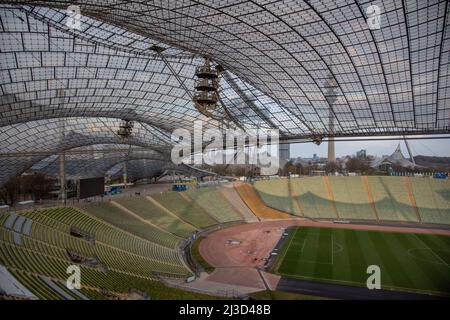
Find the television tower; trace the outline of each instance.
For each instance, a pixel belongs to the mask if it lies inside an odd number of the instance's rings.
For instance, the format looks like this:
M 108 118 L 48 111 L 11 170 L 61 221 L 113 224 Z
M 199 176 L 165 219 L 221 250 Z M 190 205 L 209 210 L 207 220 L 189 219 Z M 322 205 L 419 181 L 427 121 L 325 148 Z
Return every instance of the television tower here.
M 333 105 L 338 98 L 337 91 L 338 86 L 336 81 L 331 73 L 330 73 L 325 85 L 326 90 L 325 97 L 330 107 L 329 112 L 329 120 L 328 124 L 329 128 L 329 134 L 334 134 L 334 122 Z M 335 144 L 334 137 L 328 136 L 328 162 L 336 162 L 335 149 Z

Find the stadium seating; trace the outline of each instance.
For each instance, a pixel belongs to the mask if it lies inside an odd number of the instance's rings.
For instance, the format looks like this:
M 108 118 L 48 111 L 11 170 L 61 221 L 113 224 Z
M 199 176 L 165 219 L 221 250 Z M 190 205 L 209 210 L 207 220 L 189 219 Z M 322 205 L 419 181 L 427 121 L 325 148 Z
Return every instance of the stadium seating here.
M 93 218 L 74 208 L 53 208 L 20 213 L 13 218 L 17 221 L 21 216 L 21 221 L 27 218 L 33 219 L 29 235 L 17 232 L 4 226 L 5 221 L 12 215 L 8 213 L 0 214 L 0 262 L 7 267 L 10 272 L 40 299 L 60 299 L 105 298 L 101 290 L 119 294 L 128 292 L 131 288 L 148 292 L 152 295 L 162 298 L 175 298 L 179 296 L 194 298 L 199 295 L 168 288 L 156 281 L 155 272 L 178 277 L 186 277 L 190 274 L 181 261 L 177 251 L 123 231 L 117 227 Z M 66 268 L 74 263 L 67 253 L 68 249 L 81 255 L 94 258 L 102 264 L 106 269 L 81 264 L 82 282 L 83 287 L 78 294 L 67 292 L 62 283 L 67 277 Z M 70 234 L 70 229 L 72 225 L 95 235 L 95 241 L 88 241 Z M 15 233 L 21 237 L 21 244 L 17 245 L 13 239 Z M 125 219 L 130 219 L 130 216 L 121 216 Z
M 181 237 L 186 237 L 197 229 L 195 227 L 178 218 L 176 215 L 168 213 L 156 205 L 146 198 L 137 197 L 131 198 L 124 197 L 115 199 L 115 201 L 132 211 L 147 221 L 164 229 L 171 233 Z
M 294 205 L 294 201 L 291 196 L 289 190 L 289 179 L 278 179 L 276 180 L 265 180 L 257 181 L 253 184 L 258 193 L 260 197 L 268 206 L 278 210 L 301 216 L 301 214 Z
M 337 218 L 336 214 L 329 200 L 326 188 L 322 177 L 309 177 L 305 178 L 291 178 L 291 185 L 292 195 L 298 199 L 301 206 L 302 212 L 305 217 L 314 218 Z
M 450 190 L 450 185 L 449 180 L 442 179 L 418 178 L 410 178 L 413 194 L 423 222 L 443 224 L 450 224 L 450 198 L 449 194 Z
M 407 189 L 403 180 L 398 177 L 379 176 L 369 176 L 368 178 L 375 206 L 380 220 L 384 220 L 412 222 L 420 222 L 417 215 L 408 196 Z
M 223 196 L 226 201 L 243 217 L 246 222 L 255 222 L 259 220 L 252 211 L 248 207 L 242 199 L 235 189 L 233 184 L 228 184 L 219 189 L 220 196 Z
M 61 298 L 60 296 L 49 288 L 42 282 L 37 275 L 28 272 L 16 270 L 14 271 L 10 270 L 13 276 L 30 290 L 34 293 L 34 295 L 40 299 L 53 300 L 60 300 Z
M 158 282 L 155 274 L 161 273 L 175 277 L 186 277 L 190 274 L 184 265 L 176 247 L 179 241 L 196 230 L 222 222 L 242 220 L 242 216 L 233 205 L 238 199 L 260 219 L 284 219 L 303 214 L 311 218 L 337 218 L 336 211 L 341 219 L 362 219 L 390 221 L 418 222 L 450 224 L 450 181 L 443 179 L 396 177 L 336 177 L 332 176 L 261 181 L 254 184 L 235 183 L 233 188 L 203 188 L 182 193 L 172 192 L 146 197 L 130 197 L 116 198 L 117 206 L 109 202 L 84 204 L 81 208 L 54 208 L 28 211 L 17 213 L 0 213 L 0 262 L 40 299 L 65 299 L 106 298 L 105 290 L 113 295 L 126 292 L 131 288 L 151 292 L 164 298 L 168 289 Z M 80 264 L 83 277 L 83 287 L 78 294 L 66 292 L 62 283 L 67 277 L 66 268 L 75 263 L 69 252 L 98 261 L 98 265 Z M 296 198 L 301 206 L 301 211 L 293 205 Z M 224 190 L 232 191 L 234 198 L 229 196 Z M 73 233 L 74 226 L 81 233 Z M 280 210 L 289 210 L 292 215 Z
M 278 219 L 293 218 L 288 213 L 277 210 L 266 205 L 261 199 L 256 191 L 251 184 L 243 183 L 235 183 L 234 185 L 236 190 L 240 195 L 242 199 L 256 216 L 262 219 Z
M 189 190 L 186 194 L 190 197 L 200 206 L 218 221 L 220 222 L 241 221 L 244 219 L 227 201 L 221 194 L 217 188 L 213 187 L 209 187 L 207 188 L 201 188 Z
M 237 188 L 249 207 L 253 210 L 259 201 L 263 200 L 265 206 L 294 215 L 303 215 L 310 218 L 319 218 L 365 220 L 396 221 L 407 222 L 421 222 L 450 224 L 450 180 L 444 179 L 380 176 L 358 177 L 330 176 L 328 177 L 310 177 L 259 181 L 255 182 L 258 198 L 253 194 L 251 189 L 242 184 Z M 299 201 L 296 207 L 294 200 Z
M 122 252 L 126 252 L 132 254 L 150 258 L 156 260 L 164 258 L 170 263 L 179 261 L 176 250 L 162 246 L 156 243 L 150 242 L 108 225 L 94 220 L 97 228 L 92 231 L 96 236 L 95 244 L 103 244 L 106 246 L 113 247 Z M 36 239 L 66 248 L 73 249 L 80 252 L 84 252 L 89 255 L 93 255 L 93 251 L 89 251 L 92 247 L 89 242 L 69 235 L 69 231 L 70 227 L 68 225 L 60 229 L 56 229 L 52 227 L 54 220 L 45 216 L 45 212 L 53 209 L 50 209 L 24 213 L 24 214 L 34 216 L 36 221 L 33 225 L 31 236 Z M 81 215 L 83 214 L 75 210 L 75 214 Z M 53 229 L 55 232 L 49 232 Z
M 121 229 L 153 242 L 158 243 L 164 246 L 173 247 L 181 239 L 171 234 L 163 231 L 157 228 L 143 222 L 131 216 L 122 210 L 109 203 L 96 203 L 85 205 L 81 208 L 86 212 L 115 226 Z
M 373 220 L 377 218 L 372 207 L 368 200 L 368 195 L 363 185 L 361 177 L 354 177 L 332 176 L 329 179 L 333 191 L 335 204 L 339 213 L 339 217 L 343 219 L 364 219 Z
M 69 234 L 52 228 L 40 223 L 35 223 L 32 230 L 31 237 L 22 236 L 23 246 L 28 247 L 53 256 L 61 258 L 67 258 L 66 250 L 70 249 L 88 256 L 94 256 L 106 261 L 111 261 L 110 266 L 114 267 L 137 268 L 135 272 L 141 271 L 147 274 L 152 271 L 140 268 L 140 265 L 155 267 L 151 270 L 157 270 L 164 271 L 173 266 L 176 274 L 180 266 L 182 266 L 176 251 L 156 244 L 141 240 L 139 240 L 152 249 L 140 254 L 131 252 L 123 249 L 111 246 L 110 244 L 99 241 L 95 241 L 95 245 L 80 238 L 74 237 Z M 7 230 L 3 230 L 4 241 L 10 241 L 13 232 Z M 135 264 L 128 266 L 130 260 L 135 261 Z M 136 249 L 140 246 L 136 243 Z
M 170 211 L 178 216 L 183 220 L 192 225 L 196 226 L 198 228 L 203 228 L 219 223 L 217 221 L 198 205 L 190 199 L 189 200 L 178 192 L 167 192 L 159 195 L 153 195 L 152 198 L 154 199 Z

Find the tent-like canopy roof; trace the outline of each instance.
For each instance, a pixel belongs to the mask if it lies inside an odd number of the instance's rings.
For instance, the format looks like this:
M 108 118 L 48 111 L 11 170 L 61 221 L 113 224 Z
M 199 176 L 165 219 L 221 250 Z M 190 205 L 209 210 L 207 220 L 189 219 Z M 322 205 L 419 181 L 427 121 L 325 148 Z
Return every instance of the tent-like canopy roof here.
M 401 151 L 400 145 L 399 143 L 397 147 L 395 150 L 391 155 L 383 157 L 380 159 L 375 159 L 373 163 L 372 162 L 372 167 L 379 168 L 380 166 L 387 165 L 391 165 L 408 168 L 417 168 L 421 167 L 406 158 Z
M 133 120 L 137 129 L 130 143 L 160 151 L 170 149 L 170 133 L 177 128 L 193 129 L 193 120 L 203 119 L 208 127 L 279 128 L 282 139 L 340 136 L 445 133 L 450 132 L 450 34 L 448 1 L 396 0 L 372 1 L 357 0 L 279 1 L 216 0 L 202 1 L 183 0 L 163 1 L 80 0 L 76 1 L 8 1 L 0 6 L 0 185 L 9 177 L 20 173 L 51 154 L 87 145 L 116 144 L 120 142 L 115 134 L 121 119 Z M 195 70 L 206 56 L 225 69 L 220 81 L 221 106 L 210 119 L 196 110 L 189 94 L 179 82 L 194 93 Z M 80 7 L 82 16 L 79 30 L 68 27 L 69 12 L 65 10 L 73 2 Z M 376 4 L 381 10 L 380 29 L 369 29 L 366 8 Z M 331 105 L 327 96 L 327 82 L 331 79 L 337 84 L 335 102 Z M 14 152 L 30 152 L 34 150 L 47 153 L 14 158 Z M 161 54 L 155 48 L 164 48 Z

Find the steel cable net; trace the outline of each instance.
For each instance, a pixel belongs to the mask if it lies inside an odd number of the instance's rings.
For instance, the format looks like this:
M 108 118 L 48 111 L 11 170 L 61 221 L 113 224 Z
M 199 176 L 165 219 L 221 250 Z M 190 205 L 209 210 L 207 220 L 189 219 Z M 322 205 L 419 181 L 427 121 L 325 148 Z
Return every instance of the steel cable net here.
M 105 176 L 109 170 L 118 164 L 122 164 L 122 168 L 124 162 L 140 163 L 142 159 L 149 168 L 140 168 L 143 170 L 139 176 L 138 169 L 128 173 L 130 178 L 151 177 L 150 173 L 157 174 L 165 168 L 169 166 L 163 154 L 153 151 L 144 149 L 141 147 L 134 147 L 130 149 L 125 145 L 110 144 L 106 145 L 94 145 L 72 149 L 69 153 L 65 155 L 65 163 L 66 177 L 69 179 L 76 179 Z M 58 155 L 52 155 L 34 164 L 32 168 L 33 172 L 40 172 L 52 176 L 56 176 L 59 171 Z
M 208 127 L 278 128 L 283 139 L 335 136 L 357 136 L 407 134 L 448 133 L 450 126 L 450 56 L 449 5 L 447 1 L 198 1 L 75 1 L 81 12 L 79 28 L 69 28 L 70 12 L 66 10 L 72 1 L 10 1 L 0 6 L 0 108 L 1 152 L 23 152 L 49 145 L 49 152 L 89 145 L 118 142 L 112 136 L 121 119 L 134 121 L 137 126 L 146 126 L 153 140 L 132 141 L 137 145 L 170 148 L 170 133 L 177 128 L 193 129 L 193 121 L 203 119 Z M 220 79 L 220 105 L 213 113 L 216 119 L 209 118 L 198 112 L 190 96 L 194 93 L 195 69 L 203 63 L 205 57 L 209 57 L 214 65 L 220 64 L 225 69 Z M 9 176 L 19 173 L 42 159 L 43 154 L 13 159 L 10 155 L 1 159 L 2 174 L 0 184 Z M 61 131 L 53 124 L 65 118 L 87 136 L 74 145 L 66 141 L 50 146 Z M 380 10 L 380 29 L 370 29 L 368 8 L 375 4 Z M 327 94 L 327 84 L 331 79 L 336 85 L 331 107 Z M 107 119 L 115 124 L 110 127 L 101 122 L 85 131 L 86 122 Z M 36 130 L 41 130 L 46 135 L 36 135 Z

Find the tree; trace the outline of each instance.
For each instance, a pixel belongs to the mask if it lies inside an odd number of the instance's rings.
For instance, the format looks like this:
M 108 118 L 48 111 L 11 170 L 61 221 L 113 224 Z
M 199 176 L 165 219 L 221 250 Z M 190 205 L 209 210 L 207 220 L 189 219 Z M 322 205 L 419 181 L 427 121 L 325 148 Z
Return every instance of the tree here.
M 26 175 L 12 178 L 7 182 L 0 188 L 0 199 L 6 204 L 10 205 L 14 205 L 19 199 L 19 195 L 31 195 L 32 199 L 41 199 L 47 197 L 50 191 L 52 190 L 55 183 L 55 179 L 49 177 L 41 173 L 36 173 L 34 174 Z
M 286 176 L 290 173 L 293 174 L 297 174 L 298 172 L 298 168 L 297 166 L 293 164 L 292 159 L 285 164 L 283 168 L 280 168 L 280 175 Z
M 327 162 L 327 163 L 324 168 L 327 173 L 333 173 L 341 171 L 342 167 L 341 164 L 335 161 L 330 161 L 332 162 Z
M 370 165 L 373 159 L 374 158 L 370 156 L 362 157 L 351 156 L 347 161 L 345 165 L 348 171 L 353 172 L 357 172 L 361 174 L 367 175 L 372 173 L 374 170 Z
M 36 173 L 28 176 L 21 177 L 23 178 L 22 188 L 22 192 L 26 193 L 26 191 L 32 194 L 34 199 L 41 199 L 47 197 L 50 191 L 52 190 L 55 183 L 55 179 L 51 178 L 44 174 L 40 173 Z M 27 186 L 27 188 L 24 187 Z
M 20 181 L 18 177 L 13 177 L 4 184 L 0 189 L 0 197 L 3 202 L 8 205 L 12 206 L 17 200 L 20 188 Z

